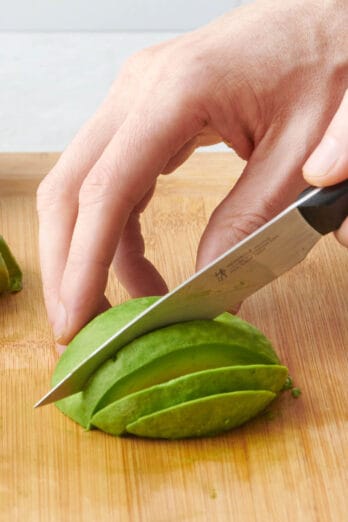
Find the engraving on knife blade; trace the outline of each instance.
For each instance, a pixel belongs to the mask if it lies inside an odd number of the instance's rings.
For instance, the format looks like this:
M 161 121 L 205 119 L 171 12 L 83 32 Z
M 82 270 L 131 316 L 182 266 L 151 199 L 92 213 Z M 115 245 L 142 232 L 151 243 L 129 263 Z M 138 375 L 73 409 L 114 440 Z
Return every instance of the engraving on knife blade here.
M 264 239 L 259 243 L 242 254 L 237 258 L 223 266 L 219 267 L 215 272 L 214 275 L 219 282 L 223 281 L 231 274 L 238 270 L 243 266 L 254 260 L 259 256 L 266 251 L 266 249 L 280 236 L 276 235 Z M 238 282 L 238 287 L 239 285 L 243 286 L 243 282 Z
M 224 279 L 228 277 L 226 269 L 222 268 L 219 268 L 214 274 L 214 275 L 218 281 L 218 282 L 222 282 Z

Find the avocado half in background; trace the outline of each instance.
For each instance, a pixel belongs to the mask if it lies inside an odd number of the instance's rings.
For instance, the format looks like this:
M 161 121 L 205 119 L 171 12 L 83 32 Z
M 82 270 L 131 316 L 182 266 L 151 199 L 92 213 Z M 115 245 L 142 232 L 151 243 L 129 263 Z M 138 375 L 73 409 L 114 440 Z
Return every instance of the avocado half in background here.
M 18 264 L 16 260 L 11 252 L 9 247 L 2 236 L 0 234 L 0 295 L 5 293 L 16 292 L 20 291 L 22 288 L 22 273 Z
M 229 430 L 242 424 L 261 413 L 283 388 L 288 377 L 288 370 L 280 362 L 269 340 L 257 329 L 239 318 L 225 312 L 213 320 L 195 320 L 175 324 L 158 329 L 139 337 L 123 347 L 108 360 L 92 375 L 82 391 L 55 403 L 62 412 L 87 429 L 98 428 L 110 434 L 119 436 L 130 434 L 144 437 L 174 439 L 215 435 Z M 56 384 L 97 347 L 155 301 L 158 297 L 147 297 L 130 300 L 99 315 L 81 330 L 71 342 L 59 360 L 52 377 L 52 385 Z

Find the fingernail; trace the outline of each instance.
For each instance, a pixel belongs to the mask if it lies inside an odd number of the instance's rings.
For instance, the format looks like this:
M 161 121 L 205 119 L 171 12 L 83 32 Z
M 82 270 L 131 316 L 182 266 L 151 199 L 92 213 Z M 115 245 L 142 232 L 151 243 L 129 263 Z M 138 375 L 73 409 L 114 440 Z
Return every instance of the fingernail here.
M 317 148 L 309 158 L 305 164 L 303 168 L 304 173 L 309 177 L 318 177 L 327 175 L 333 167 L 339 158 L 340 154 L 340 149 L 336 140 L 329 136 L 325 136 L 322 140 Z
M 55 319 L 53 326 L 54 336 L 55 336 L 55 340 L 58 344 L 63 338 L 65 333 L 67 318 L 67 316 L 65 308 L 61 302 L 60 301 L 57 307 Z

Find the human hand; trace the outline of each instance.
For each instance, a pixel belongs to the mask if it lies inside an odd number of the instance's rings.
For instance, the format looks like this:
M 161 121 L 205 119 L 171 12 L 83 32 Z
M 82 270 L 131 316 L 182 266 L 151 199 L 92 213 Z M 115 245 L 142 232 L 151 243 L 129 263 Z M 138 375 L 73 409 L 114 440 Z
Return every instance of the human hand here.
M 339 107 L 321 141 L 304 165 L 303 169 L 304 177 L 310 184 L 318 186 L 328 186 L 348 179 L 348 91 L 347 89 Z M 347 217 L 339 230 L 335 234 L 338 240 L 344 245 L 348 247 L 348 219 Z
M 215 210 L 202 237 L 198 250 L 197 268 L 201 267 L 268 220 L 292 201 L 305 186 L 301 171 L 303 164 L 323 134 L 338 106 L 348 82 L 348 49 L 346 44 L 347 8 L 345 0 L 294 0 L 283 2 L 267 0 L 237 10 L 198 30 L 141 52 L 130 58 L 116 80 L 102 106 L 78 134 L 40 186 L 38 193 L 38 209 L 40 225 L 40 253 L 46 306 L 58 341 L 64 344 L 90 319 L 108 306 L 104 293 L 110 264 L 114 266 L 117 276 L 132 296 L 164 293 L 168 288 L 159 273 L 144 257 L 144 245 L 138 218 L 152 195 L 157 176 L 161 173 L 170 173 L 186 159 L 197 146 L 225 141 L 248 163 L 237 184 Z

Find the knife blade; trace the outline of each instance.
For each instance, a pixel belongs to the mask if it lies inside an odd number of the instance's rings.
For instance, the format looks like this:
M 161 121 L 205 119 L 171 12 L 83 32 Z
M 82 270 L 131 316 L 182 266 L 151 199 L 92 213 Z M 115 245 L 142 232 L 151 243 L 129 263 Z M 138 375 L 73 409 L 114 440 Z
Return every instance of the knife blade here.
M 348 214 L 348 180 L 339 184 L 325 188 L 309 188 L 296 201 L 275 217 L 161 298 L 108 339 L 36 403 L 34 407 L 45 405 L 81 391 L 87 380 L 98 367 L 123 346 L 137 337 L 157 328 L 178 322 L 196 319 L 211 319 L 242 301 L 270 282 L 302 261 L 323 234 L 337 230 Z

